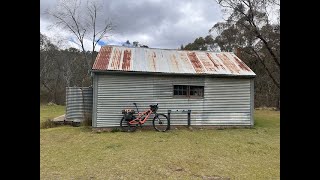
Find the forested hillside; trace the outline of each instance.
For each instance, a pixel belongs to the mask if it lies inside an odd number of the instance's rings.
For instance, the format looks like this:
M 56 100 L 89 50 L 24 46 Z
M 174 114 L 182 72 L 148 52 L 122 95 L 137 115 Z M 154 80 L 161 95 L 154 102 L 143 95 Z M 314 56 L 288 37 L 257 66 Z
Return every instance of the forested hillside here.
M 77 49 L 73 48 L 65 49 L 66 50 L 60 49 L 55 45 L 44 35 L 40 33 L 40 102 L 52 102 L 58 104 L 64 104 L 65 100 L 65 87 L 70 86 L 91 86 L 91 81 L 90 74 L 84 62 L 83 53 Z M 89 62 L 91 68 L 93 61 Z M 97 54 L 97 52 L 94 52 L 94 58 Z M 88 55 L 91 55 L 91 52 L 87 52 Z
M 228 17 L 225 21 L 216 23 L 208 32 L 215 34 L 215 37 L 210 34 L 205 37 L 198 37 L 191 43 L 185 45 L 181 45 L 179 49 L 190 50 L 209 50 L 213 51 L 234 52 L 256 73 L 255 84 L 255 107 L 266 106 L 270 106 L 275 107 L 279 106 L 280 100 L 280 12 L 279 14 L 280 6 L 277 1 L 271 0 L 272 1 L 258 0 L 254 1 L 248 0 L 219 0 L 218 2 L 225 11 Z M 270 7 L 276 10 L 271 18 L 269 11 Z

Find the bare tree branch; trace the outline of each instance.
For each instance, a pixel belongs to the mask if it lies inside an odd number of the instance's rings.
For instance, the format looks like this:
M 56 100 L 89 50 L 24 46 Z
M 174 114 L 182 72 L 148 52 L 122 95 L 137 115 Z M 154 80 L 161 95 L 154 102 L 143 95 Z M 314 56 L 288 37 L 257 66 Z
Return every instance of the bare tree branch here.
M 246 53 L 250 55 L 253 55 L 257 58 L 255 59 L 258 59 L 261 64 L 262 64 L 269 76 L 277 87 L 280 89 L 280 84 L 275 78 L 272 74 L 270 70 L 266 65 L 264 61 L 257 52 L 254 48 L 250 48 L 254 54 L 249 53 L 248 51 L 243 51 Z
M 246 8 L 249 8 L 248 12 L 246 13 L 242 11 L 238 8 L 236 8 L 237 4 L 237 1 L 219 0 L 218 1 L 218 2 L 221 6 L 226 8 L 230 8 L 239 13 L 243 15 L 247 21 L 252 27 L 252 28 L 244 24 L 240 24 L 243 26 L 248 30 L 249 30 L 253 31 L 256 35 L 256 37 L 260 39 L 264 44 L 271 56 L 273 60 L 280 69 L 280 62 L 278 58 L 270 47 L 269 43 L 266 40 L 259 31 L 259 29 L 255 23 L 254 19 L 255 15 L 254 12 L 256 12 L 254 9 L 255 7 L 250 0 L 240 0 L 240 3 L 242 3 L 248 7 Z M 228 4 L 226 5 L 222 4 L 224 3 Z
M 82 62 L 84 67 L 89 71 L 91 67 L 90 66 L 94 59 L 94 52 L 96 47 L 99 42 L 105 35 L 108 32 L 112 29 L 113 25 L 111 22 L 105 24 L 101 26 L 102 28 L 98 30 L 97 28 L 98 26 L 97 22 L 99 17 L 98 14 L 101 9 L 102 5 L 100 5 L 97 1 L 93 1 L 87 0 L 87 3 L 84 5 L 81 4 L 81 0 L 63 0 L 59 2 L 55 11 L 47 11 L 50 16 L 54 18 L 56 27 L 57 26 L 67 30 L 73 34 L 76 38 L 74 42 L 76 44 L 81 48 L 81 51 L 84 57 Z M 89 38 L 92 44 L 91 54 L 91 58 L 88 57 L 88 54 L 85 48 L 85 40 Z M 83 77 L 83 82 L 88 75 L 88 71 Z

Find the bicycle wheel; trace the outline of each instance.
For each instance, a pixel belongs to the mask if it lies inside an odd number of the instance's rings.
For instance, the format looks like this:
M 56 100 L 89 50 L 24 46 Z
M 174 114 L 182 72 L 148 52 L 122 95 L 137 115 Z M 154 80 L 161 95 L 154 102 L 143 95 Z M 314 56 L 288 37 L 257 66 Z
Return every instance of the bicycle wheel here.
M 169 121 L 167 116 L 163 114 L 157 114 L 153 119 L 153 125 L 154 129 L 158 131 L 163 132 L 169 129 Z
M 135 131 L 137 126 L 135 125 L 129 124 L 129 121 L 126 121 L 124 118 L 124 116 L 121 120 L 120 125 L 121 131 L 126 132 L 133 132 Z

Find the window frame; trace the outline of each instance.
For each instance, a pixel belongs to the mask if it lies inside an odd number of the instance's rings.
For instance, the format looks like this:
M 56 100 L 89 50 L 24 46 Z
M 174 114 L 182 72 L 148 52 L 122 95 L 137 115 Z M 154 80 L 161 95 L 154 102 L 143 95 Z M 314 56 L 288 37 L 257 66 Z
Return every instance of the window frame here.
M 172 86 L 173 99 L 174 98 L 183 99 L 203 99 L 204 97 L 204 86 L 194 85 L 186 85 L 176 84 Z M 175 95 L 175 91 L 178 89 L 174 87 L 176 86 L 186 86 L 186 95 Z M 201 88 L 202 92 L 202 95 L 201 96 L 197 95 L 190 95 L 191 93 L 190 94 L 191 90 L 191 87 Z M 183 92 L 183 87 L 182 90 Z

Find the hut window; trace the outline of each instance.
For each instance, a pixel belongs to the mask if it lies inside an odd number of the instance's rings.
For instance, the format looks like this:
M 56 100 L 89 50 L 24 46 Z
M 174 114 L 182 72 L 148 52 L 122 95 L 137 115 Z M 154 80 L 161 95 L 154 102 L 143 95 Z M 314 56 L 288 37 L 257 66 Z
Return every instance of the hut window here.
M 175 85 L 174 88 L 174 95 L 179 96 L 187 96 L 187 92 L 188 86 L 184 85 Z
M 202 98 L 204 94 L 204 87 L 202 86 L 196 86 L 180 85 L 174 85 L 174 89 L 173 93 L 174 97 L 178 97 L 193 98 Z
M 195 97 L 203 97 L 203 95 L 204 87 L 202 86 L 190 86 L 190 97 L 194 96 Z

